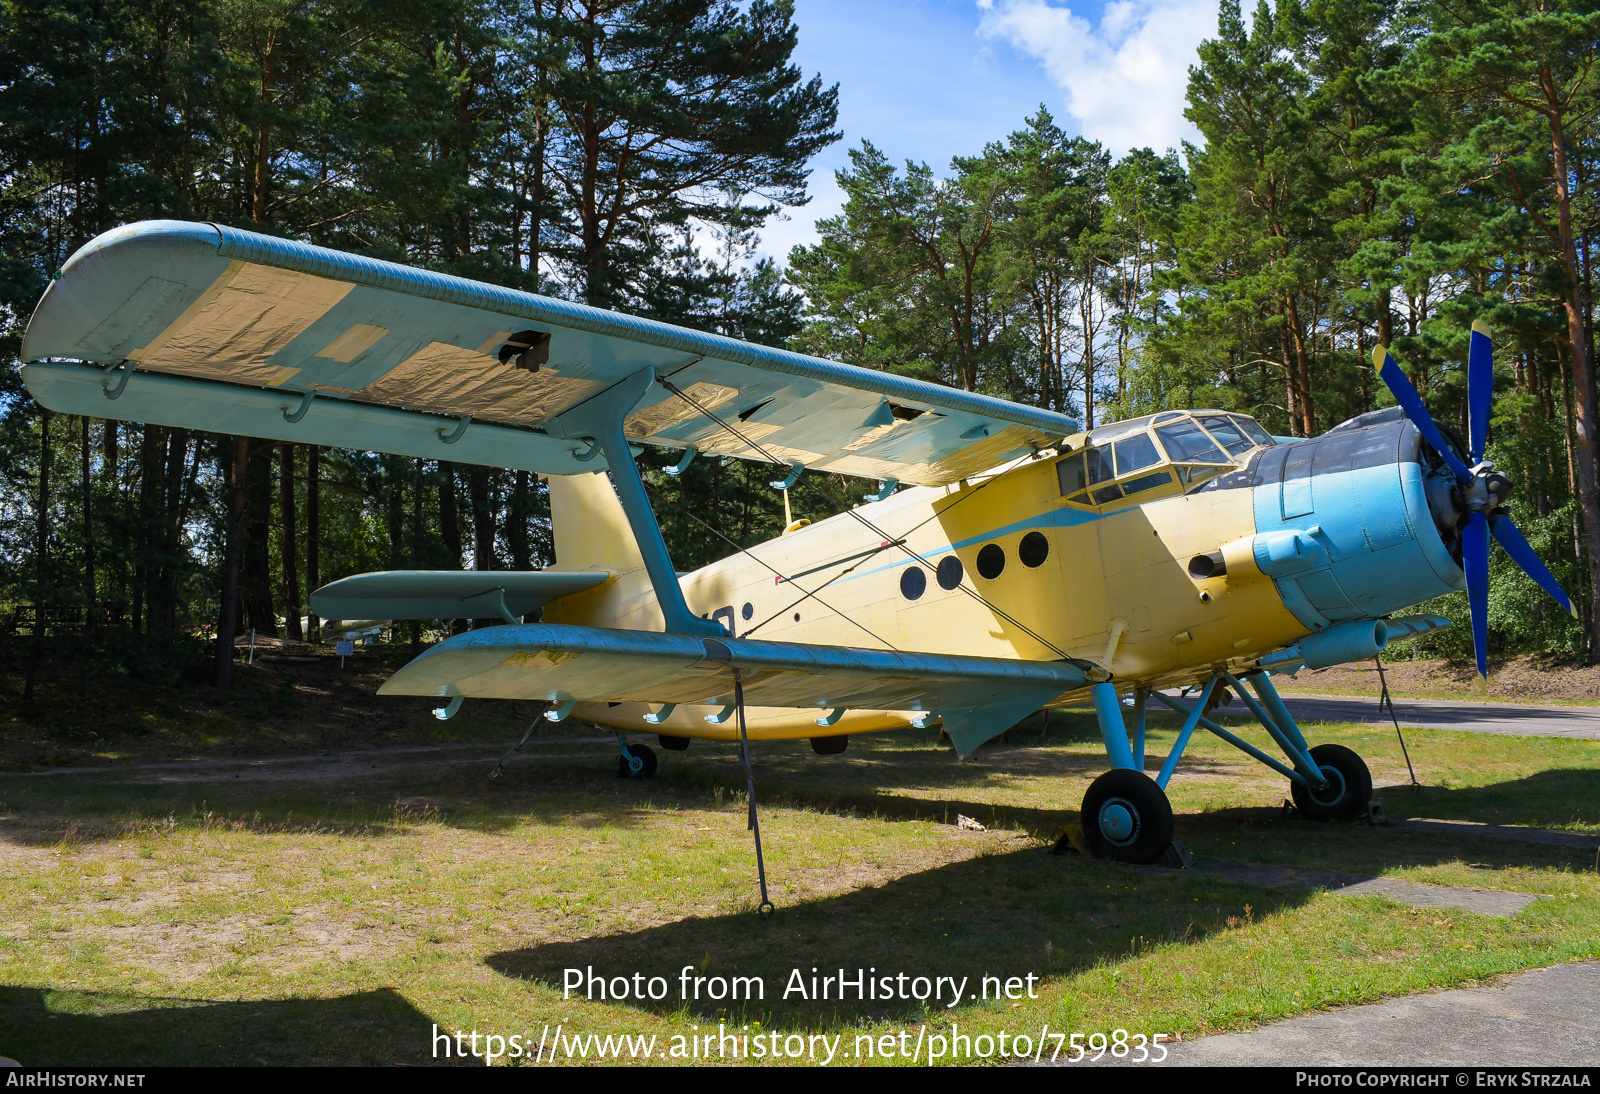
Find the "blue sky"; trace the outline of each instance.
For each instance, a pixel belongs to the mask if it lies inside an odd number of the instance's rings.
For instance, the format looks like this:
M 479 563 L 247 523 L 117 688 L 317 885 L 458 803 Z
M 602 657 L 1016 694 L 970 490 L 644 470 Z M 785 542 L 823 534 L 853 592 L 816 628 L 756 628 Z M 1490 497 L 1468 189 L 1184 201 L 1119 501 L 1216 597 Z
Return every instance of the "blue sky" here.
M 762 251 L 782 260 L 794 244 L 815 242 L 814 220 L 837 212 L 842 201 L 832 173 L 848 163 L 847 150 L 868 138 L 896 162 L 912 158 L 944 171 L 953 155 L 973 154 L 1017 128 L 1043 102 L 1065 130 L 1099 140 L 1117 154 L 1135 146 L 1172 147 L 1195 134 L 1182 115 L 1187 70 L 1199 40 L 1215 32 L 1217 0 L 795 0 L 799 42 L 795 60 L 805 72 L 839 84 L 841 140 L 813 160 L 812 202 L 764 230 Z

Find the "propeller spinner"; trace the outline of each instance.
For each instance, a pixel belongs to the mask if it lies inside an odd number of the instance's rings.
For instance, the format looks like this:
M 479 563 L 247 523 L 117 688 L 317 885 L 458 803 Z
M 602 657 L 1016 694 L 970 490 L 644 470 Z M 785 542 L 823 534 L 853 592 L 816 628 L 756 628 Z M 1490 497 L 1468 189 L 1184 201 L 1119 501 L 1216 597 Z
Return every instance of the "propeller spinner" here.
M 1409 419 L 1439 455 L 1455 484 L 1447 504 L 1462 542 L 1462 561 L 1466 578 L 1477 668 L 1481 679 L 1487 676 L 1487 609 L 1489 541 L 1492 534 L 1514 561 L 1570 614 L 1577 618 L 1577 609 L 1502 508 L 1511 493 L 1512 481 L 1483 458 L 1492 403 L 1493 345 L 1489 328 L 1481 319 L 1472 323 L 1468 369 L 1469 456 L 1474 466 L 1465 465 L 1437 427 L 1417 391 L 1384 346 L 1374 348 L 1374 365 Z

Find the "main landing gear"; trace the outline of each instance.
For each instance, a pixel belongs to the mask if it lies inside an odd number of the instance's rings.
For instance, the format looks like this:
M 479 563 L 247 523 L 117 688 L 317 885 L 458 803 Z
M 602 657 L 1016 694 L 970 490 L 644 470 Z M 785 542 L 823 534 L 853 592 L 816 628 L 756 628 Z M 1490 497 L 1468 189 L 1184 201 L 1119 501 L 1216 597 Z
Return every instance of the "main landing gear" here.
M 1191 709 L 1160 692 L 1134 692 L 1132 740 L 1113 683 L 1106 682 L 1092 686 L 1091 695 L 1112 770 L 1096 778 L 1083 798 L 1081 822 L 1089 849 L 1105 858 L 1134 863 L 1150 863 L 1158 860 L 1172 843 L 1175 822 L 1164 790 L 1195 729 L 1203 727 L 1289 779 L 1293 801 L 1302 816 L 1316 820 L 1355 820 L 1372 799 L 1371 774 L 1361 757 L 1348 748 L 1328 743 L 1311 749 L 1264 671 L 1258 670 L 1242 677 L 1256 691 L 1253 697 L 1235 676 L 1220 671 L 1207 681 Z M 1293 766 L 1286 765 L 1204 716 L 1213 694 L 1224 683 L 1241 697 Z M 1185 721 L 1170 753 L 1154 778 L 1145 773 L 1145 712 L 1151 697 L 1184 716 Z

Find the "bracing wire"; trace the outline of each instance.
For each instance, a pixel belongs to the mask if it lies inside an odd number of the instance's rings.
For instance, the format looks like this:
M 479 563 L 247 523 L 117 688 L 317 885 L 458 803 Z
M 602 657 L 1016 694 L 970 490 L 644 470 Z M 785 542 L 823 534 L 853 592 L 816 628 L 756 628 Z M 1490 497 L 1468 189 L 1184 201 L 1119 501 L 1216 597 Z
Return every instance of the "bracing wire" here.
M 755 441 L 747 437 L 734 426 L 691 397 L 669 380 L 660 377 L 662 386 L 728 432 L 756 453 L 778 466 L 787 468 L 788 464 Z M 885 546 L 897 546 L 914 560 L 936 575 L 938 568 L 906 544 L 910 531 L 903 537 L 891 536 L 834 493 L 845 513 L 878 536 Z M 959 590 L 1064 659 L 1071 659 L 1068 653 L 993 603 L 976 590 L 963 583 L 957 586 Z M 928 518 L 911 530 L 916 530 L 951 509 L 954 504 Z M 972 490 L 968 498 L 995 480 L 990 479 Z M 961 497 L 955 504 L 966 499 Z

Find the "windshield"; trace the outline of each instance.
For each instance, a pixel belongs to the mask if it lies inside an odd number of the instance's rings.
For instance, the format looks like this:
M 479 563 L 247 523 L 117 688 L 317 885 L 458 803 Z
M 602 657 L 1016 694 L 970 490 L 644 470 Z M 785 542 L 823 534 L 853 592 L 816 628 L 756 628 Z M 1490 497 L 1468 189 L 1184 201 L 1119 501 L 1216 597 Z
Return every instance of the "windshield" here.
M 1169 456 L 1175 462 L 1221 463 L 1229 461 L 1227 455 L 1191 420 L 1186 419 L 1155 427 Z
M 1255 441 L 1246 435 L 1235 418 L 1223 415 L 1206 415 L 1198 420 L 1219 444 L 1226 449 L 1230 456 L 1235 456 L 1255 446 Z

